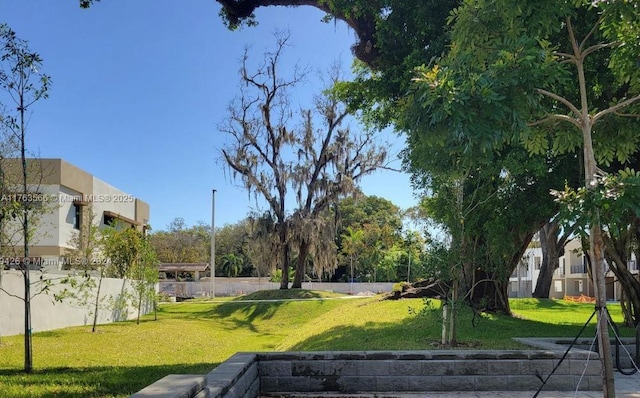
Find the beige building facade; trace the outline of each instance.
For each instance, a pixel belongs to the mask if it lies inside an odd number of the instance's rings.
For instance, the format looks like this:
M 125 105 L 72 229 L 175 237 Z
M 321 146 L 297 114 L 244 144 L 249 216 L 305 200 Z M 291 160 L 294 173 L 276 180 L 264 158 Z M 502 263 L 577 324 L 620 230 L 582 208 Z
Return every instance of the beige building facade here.
M 559 258 L 559 267 L 554 272 L 550 292 L 550 298 L 562 299 L 566 296 L 582 296 L 595 297 L 593 281 L 587 270 L 587 262 L 578 239 L 573 239 L 566 244 L 563 255 Z M 510 297 L 531 297 L 536 285 L 542 262 L 542 250 L 538 247 L 531 247 L 525 253 L 520 264 L 510 277 Z M 611 271 L 607 269 L 605 282 L 607 300 L 617 301 L 621 299 L 622 289 Z M 640 273 L 637 261 L 634 256 L 627 265 L 630 272 L 640 279 Z
M 28 159 L 27 168 L 28 183 L 27 194 L 19 182 L 22 168 L 19 159 L 3 159 L 0 165 L 2 173 L 2 205 L 6 206 L 13 202 L 27 201 L 34 206 L 33 231 L 29 249 L 29 257 L 35 257 L 47 264 L 62 264 L 69 259 L 65 258 L 78 240 L 77 236 L 84 231 L 89 223 L 101 227 L 117 223 L 122 226 L 134 228 L 144 232 L 148 227 L 150 215 L 149 204 L 124 192 L 66 161 L 62 159 Z M 5 218 L 2 223 L 2 240 L 0 248 L 3 257 L 23 256 L 20 219 Z

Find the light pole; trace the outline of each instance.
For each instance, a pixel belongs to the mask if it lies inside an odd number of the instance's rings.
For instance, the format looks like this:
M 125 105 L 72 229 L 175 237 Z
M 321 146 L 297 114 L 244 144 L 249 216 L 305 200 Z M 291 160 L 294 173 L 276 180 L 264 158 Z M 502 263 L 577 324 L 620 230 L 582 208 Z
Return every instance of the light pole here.
M 216 189 L 212 189 L 212 208 L 211 231 L 211 239 L 210 270 L 211 278 L 210 276 L 211 286 L 211 297 L 215 299 L 215 197 Z

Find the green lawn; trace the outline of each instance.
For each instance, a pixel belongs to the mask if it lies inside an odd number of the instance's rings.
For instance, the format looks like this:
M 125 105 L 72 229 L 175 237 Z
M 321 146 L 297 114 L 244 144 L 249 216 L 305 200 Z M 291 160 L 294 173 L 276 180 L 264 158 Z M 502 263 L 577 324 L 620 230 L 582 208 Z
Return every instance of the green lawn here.
M 423 316 L 413 315 L 411 309 L 418 311 L 424 307 L 421 300 L 382 301 L 375 297 L 366 299 L 248 302 L 235 299 L 219 302 L 189 302 L 162 305 L 159 310 L 159 319 L 155 322 L 152 316 L 145 316 L 140 325 L 128 322 L 100 326 L 97 333 L 90 333 L 90 327 L 78 327 L 33 334 L 35 373 L 27 375 L 20 372 L 23 359 L 23 341 L 21 336 L 3 337 L 0 347 L 0 395 L 10 397 L 125 397 L 169 373 L 205 373 L 237 351 L 296 350 L 360 350 L 429 349 L 438 348 L 440 313 L 437 304 Z M 462 343 L 461 348 L 521 348 L 510 337 L 574 336 L 591 314 L 594 306 L 548 300 L 513 300 L 512 305 L 519 318 L 484 316 L 473 327 L 471 311 L 460 310 L 458 335 Z M 316 292 L 299 292 L 300 298 L 313 298 L 327 295 Z M 272 300 L 275 293 L 263 293 L 248 298 Z M 621 322 L 618 305 L 610 308 L 614 320 Z M 592 325 L 585 334 L 592 337 L 595 329 Z

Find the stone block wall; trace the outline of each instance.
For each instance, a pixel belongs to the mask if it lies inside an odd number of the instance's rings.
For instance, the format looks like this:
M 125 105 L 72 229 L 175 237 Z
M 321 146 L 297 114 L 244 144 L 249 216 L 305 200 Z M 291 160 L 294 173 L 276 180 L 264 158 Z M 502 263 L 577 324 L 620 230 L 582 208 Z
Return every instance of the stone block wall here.
M 454 391 L 535 391 L 559 363 L 565 352 L 558 350 L 440 350 L 436 351 L 389 351 L 237 353 L 204 376 L 170 375 L 138 392 L 134 397 L 175 398 L 255 398 L 261 394 L 330 392 L 351 393 Z M 572 350 L 548 380 L 543 391 L 602 391 L 602 370 L 597 353 L 581 350 Z
M 278 392 L 411 392 L 434 391 L 508 391 L 537 390 L 561 359 L 563 352 L 555 351 L 451 351 L 364 352 L 303 352 L 257 353 L 261 392 L 269 393 Z M 602 390 L 601 368 L 597 354 L 581 351 L 570 353 L 546 384 L 544 390 L 574 391 L 579 390 Z

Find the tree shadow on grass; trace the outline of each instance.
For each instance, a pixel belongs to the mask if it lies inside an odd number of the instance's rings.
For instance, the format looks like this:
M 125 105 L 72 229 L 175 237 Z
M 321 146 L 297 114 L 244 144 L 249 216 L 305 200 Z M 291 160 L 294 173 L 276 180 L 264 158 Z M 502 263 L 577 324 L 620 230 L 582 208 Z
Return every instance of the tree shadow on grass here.
M 579 308 L 584 307 L 584 304 L 552 299 L 542 299 L 527 298 L 523 299 L 515 299 L 510 301 L 510 306 L 513 311 L 517 311 L 518 309 L 527 310 L 541 310 L 555 312 L 564 312 L 569 311 L 573 308 Z
M 159 319 L 165 316 L 187 319 L 210 319 L 218 321 L 217 326 L 229 329 L 240 328 L 244 328 L 254 332 L 258 332 L 256 325 L 259 321 L 264 321 L 273 318 L 285 306 L 289 304 L 293 301 L 302 301 L 310 299 L 319 299 L 323 297 L 316 292 L 303 290 L 295 293 L 294 298 L 284 299 L 265 299 L 247 300 L 241 297 L 229 301 L 213 304 L 204 302 L 179 304 L 182 306 L 192 306 L 186 311 L 182 310 L 178 307 L 168 306 L 160 308 L 158 314 Z M 318 301 L 322 303 L 325 301 Z
M 170 312 L 171 309 L 160 309 L 158 313 L 158 318 L 169 317 L 176 319 L 198 320 L 209 319 L 216 322 L 216 327 L 230 329 L 245 328 L 257 333 L 255 324 L 257 320 L 264 320 L 272 318 L 284 303 L 280 302 L 230 302 L 211 304 L 202 303 L 194 304 L 203 309 L 191 309 L 175 313 Z
M 293 301 L 301 301 L 311 299 L 319 299 L 323 297 L 318 292 L 302 289 L 290 289 L 288 290 L 268 290 L 256 292 L 248 295 L 235 298 L 232 300 L 219 305 L 213 310 L 215 316 L 227 318 L 237 313 L 241 314 L 247 321 L 241 321 L 238 326 L 253 327 L 253 323 L 257 320 L 262 320 L 271 319 L 278 311 L 282 306 Z
M 414 316 L 401 322 L 369 322 L 363 325 L 353 326 L 337 326 L 286 347 L 283 349 L 295 351 L 339 350 L 422 350 L 441 349 L 440 340 L 442 324 L 439 309 L 433 309 L 419 316 Z M 456 328 L 459 345 L 452 348 L 463 349 L 532 349 L 512 340 L 513 337 L 576 337 L 584 324 L 574 323 L 562 325 L 546 323 L 501 315 L 475 317 L 469 309 L 460 309 Z M 590 326 L 583 332 L 582 337 L 591 337 L 595 335 L 595 324 Z
M 63 398 L 110 397 L 127 397 L 169 374 L 206 374 L 220 363 L 211 363 L 209 364 L 183 364 L 131 367 L 100 367 L 78 368 L 51 368 L 36 370 L 30 374 L 15 370 L 0 369 L 0 395 L 16 398 L 29 397 L 58 397 Z

